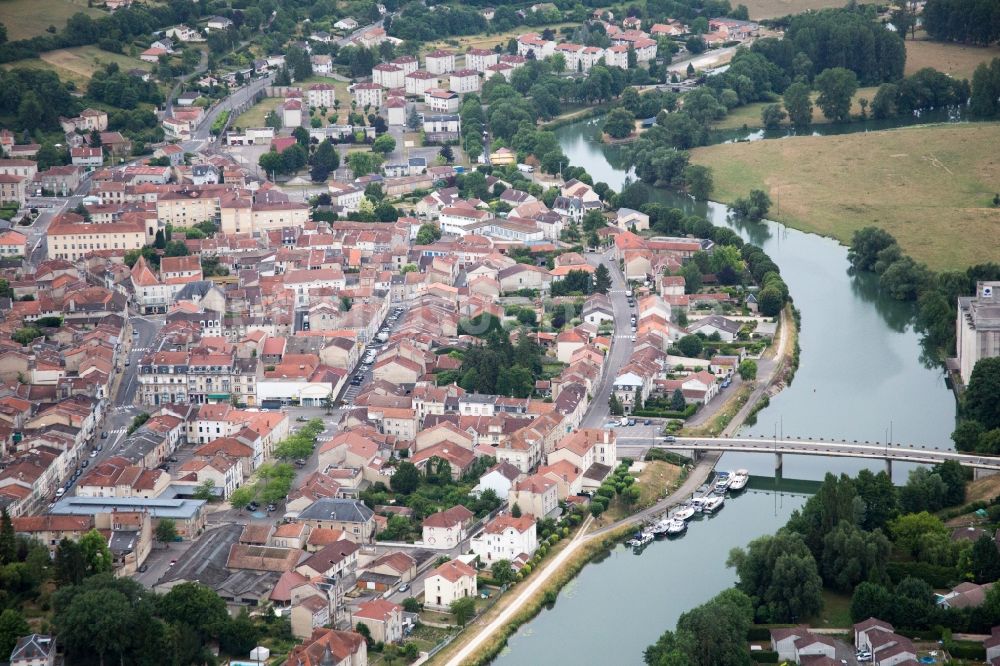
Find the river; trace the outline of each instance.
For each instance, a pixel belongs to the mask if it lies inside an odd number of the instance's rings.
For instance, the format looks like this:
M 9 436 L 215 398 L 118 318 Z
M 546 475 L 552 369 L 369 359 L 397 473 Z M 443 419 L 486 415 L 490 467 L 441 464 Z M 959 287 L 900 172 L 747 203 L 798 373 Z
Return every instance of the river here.
M 744 427 L 743 434 L 858 439 L 951 448 L 950 434 L 955 424 L 956 406 L 941 369 L 921 362 L 920 336 L 913 329 L 911 307 L 880 295 L 873 281 L 847 275 L 846 248 L 834 241 L 768 221 L 736 226 L 727 218 L 725 205 L 696 202 L 667 190 L 651 189 L 649 198 L 705 216 L 715 224 L 733 227 L 742 237 L 762 247 L 779 266 L 802 318 L 800 366 L 793 382 L 759 413 L 757 425 Z M 803 495 L 753 490 L 728 501 L 718 516 L 696 522 L 680 540 L 654 543 L 639 557 L 619 546 L 600 562 L 588 565 L 560 596 L 555 606 L 520 628 L 496 663 L 506 666 L 537 664 L 642 664 L 642 650 L 675 622 L 680 614 L 731 585 L 736 577 L 724 564 L 729 551 L 759 535 L 773 533 L 805 499 Z M 619 191 L 628 176 L 620 157 L 627 148 L 601 145 L 598 126 L 586 120 L 555 130 L 563 150 L 574 165 L 583 165 L 596 182 L 603 181 Z M 786 478 L 819 479 L 828 471 L 854 473 L 866 464 L 857 460 L 785 455 L 783 473 Z M 726 454 L 719 465 L 721 469 L 747 468 L 755 476 L 772 476 L 774 460 L 770 455 Z M 907 467 L 895 465 L 894 481 L 903 483 Z

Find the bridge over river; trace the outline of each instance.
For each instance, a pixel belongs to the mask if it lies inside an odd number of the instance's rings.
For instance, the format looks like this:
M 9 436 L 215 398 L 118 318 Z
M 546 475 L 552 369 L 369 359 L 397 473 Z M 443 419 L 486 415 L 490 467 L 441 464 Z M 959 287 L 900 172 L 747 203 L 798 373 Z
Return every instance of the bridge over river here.
M 694 437 L 638 437 L 618 436 L 617 441 L 620 454 L 622 449 L 643 451 L 653 448 L 683 452 L 737 452 L 771 454 L 775 456 L 775 470 L 781 471 L 784 454 L 884 460 L 890 478 L 893 461 L 932 465 L 953 460 L 964 466 L 989 473 L 1000 472 L 1000 457 L 991 457 L 923 446 L 862 441 L 753 437 L 716 438 Z

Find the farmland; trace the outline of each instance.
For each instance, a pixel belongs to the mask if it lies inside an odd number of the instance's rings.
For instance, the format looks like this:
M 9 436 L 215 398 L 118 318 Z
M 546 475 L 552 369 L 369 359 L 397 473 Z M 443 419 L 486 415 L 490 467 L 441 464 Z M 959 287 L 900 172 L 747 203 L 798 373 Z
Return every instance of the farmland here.
M 0 4 L 0 21 L 6 26 L 9 40 L 26 39 L 44 34 L 51 25 L 62 30 L 70 16 L 82 11 L 93 18 L 106 14 L 102 11 L 88 7 L 86 0 L 3 0 Z
M 774 203 L 769 216 L 803 230 L 829 236 L 847 244 L 855 230 L 873 224 L 886 229 L 897 238 L 905 252 L 935 269 L 962 268 L 973 264 L 995 260 L 1000 253 L 1000 240 L 993 231 L 1000 222 L 1000 210 L 991 204 L 1000 175 L 1000 161 L 994 147 L 1000 144 L 1000 123 L 956 125 L 932 125 L 885 131 L 822 137 L 796 137 L 774 140 L 718 145 L 692 150 L 692 161 L 713 168 L 716 199 L 728 203 L 756 188 L 767 190 Z

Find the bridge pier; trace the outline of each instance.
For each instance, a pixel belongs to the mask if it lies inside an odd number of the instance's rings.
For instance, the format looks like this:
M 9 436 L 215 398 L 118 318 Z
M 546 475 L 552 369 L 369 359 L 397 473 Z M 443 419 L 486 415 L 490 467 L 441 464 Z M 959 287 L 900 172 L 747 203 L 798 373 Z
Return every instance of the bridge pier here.
M 775 452 L 775 471 L 778 475 L 782 471 L 783 463 L 783 454 Z
M 886 457 L 885 462 L 885 471 L 890 480 L 892 479 L 892 459 Z

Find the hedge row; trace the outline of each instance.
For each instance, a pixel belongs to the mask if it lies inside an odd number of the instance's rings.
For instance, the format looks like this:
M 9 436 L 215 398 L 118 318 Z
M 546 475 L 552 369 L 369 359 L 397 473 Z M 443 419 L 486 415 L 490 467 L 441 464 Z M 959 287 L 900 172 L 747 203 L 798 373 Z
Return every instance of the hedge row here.
M 778 663 L 779 657 L 778 653 L 773 651 L 756 651 L 751 653 L 752 660 L 759 664 L 773 664 Z
M 697 410 L 697 404 L 689 404 L 683 411 L 665 410 L 647 409 L 635 410 L 631 416 L 640 417 L 679 419 L 686 419 L 693 415 Z

